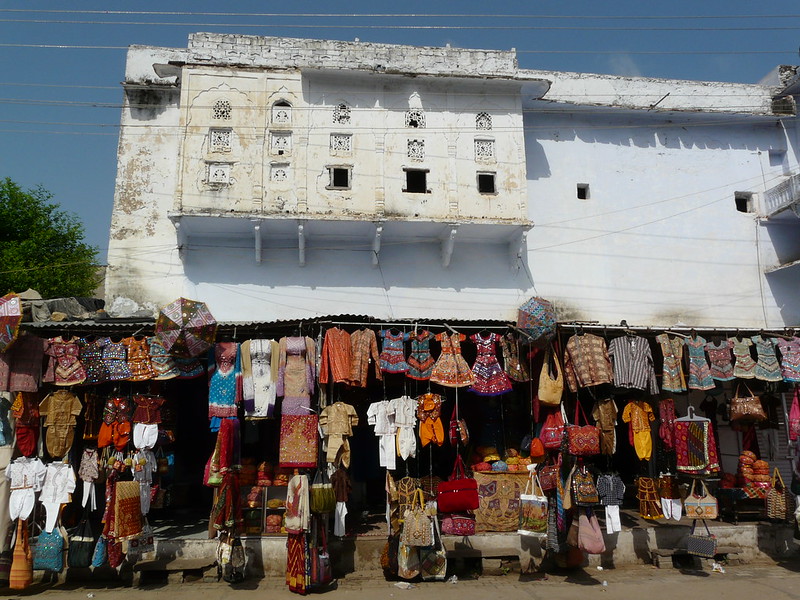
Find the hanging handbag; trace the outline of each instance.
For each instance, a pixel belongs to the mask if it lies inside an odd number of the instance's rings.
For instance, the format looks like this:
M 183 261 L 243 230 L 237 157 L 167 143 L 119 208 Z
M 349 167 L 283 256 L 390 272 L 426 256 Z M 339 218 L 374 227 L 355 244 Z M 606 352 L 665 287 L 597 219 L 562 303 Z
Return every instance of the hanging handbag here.
M 763 408 L 760 398 L 754 395 L 746 383 L 744 385 L 750 396 L 740 396 L 740 386 L 738 386 L 734 397 L 732 398 L 730 408 L 730 422 L 759 422 L 767 420 L 767 416 Z
M 576 399 L 576 407 L 574 424 L 567 426 L 568 444 L 568 449 L 569 453 L 575 456 L 592 456 L 600 453 L 600 431 L 598 427 L 589 424 L 579 399 Z M 583 421 L 586 425 L 580 426 L 580 415 L 583 415 Z
M 560 449 L 565 427 L 565 422 L 563 410 L 563 404 L 560 411 L 554 411 L 547 415 L 541 431 L 539 438 L 546 449 Z
M 107 564 L 108 558 L 107 539 L 102 535 L 97 539 L 92 556 L 91 566 L 94 568 L 102 567 Z
M 704 558 L 715 558 L 717 546 L 717 539 L 711 533 L 704 519 L 703 521 L 707 534 L 704 536 L 695 534 L 696 520 L 693 520 L 692 528 L 690 533 L 687 537 L 687 552 L 688 554 Z
M 474 535 L 476 530 L 475 520 L 473 517 L 462 515 L 449 515 L 442 518 L 441 528 L 441 532 L 448 535 L 465 536 L 469 536 Z
M 596 516 L 592 510 L 587 508 L 579 517 L 578 538 L 578 548 L 589 554 L 603 554 L 606 550 L 603 535 Z
M 310 552 L 311 572 L 310 577 L 312 586 L 324 586 L 328 584 L 333 580 L 331 559 L 328 552 L 327 541 L 327 537 L 325 523 L 320 521 L 318 518 L 314 518 L 312 529 L 312 538 L 313 542 Z
M 407 546 L 430 546 L 432 543 L 432 530 L 430 517 L 425 510 L 425 505 L 423 493 L 421 489 L 416 490 L 410 509 L 406 511 L 401 536 L 401 542 Z
M 703 494 L 698 496 L 695 492 L 696 481 L 693 481 L 689 494 L 684 501 L 684 509 L 687 516 L 693 519 L 716 519 L 718 515 L 718 504 L 716 498 L 711 495 L 704 481 L 700 480 Z
M 448 481 L 438 484 L 437 499 L 439 511 L 445 513 L 461 512 L 475 510 L 479 507 L 478 484 L 474 478 L 467 477 L 462 459 L 457 455 L 452 473 Z
M 17 524 L 16 541 L 12 556 L 12 561 L 9 576 L 9 588 L 15 590 L 23 590 L 29 587 L 33 581 L 32 558 L 27 521 L 19 519 Z
M 437 518 L 434 515 L 433 520 L 434 529 L 433 536 L 433 545 L 419 548 L 419 557 L 421 577 L 423 581 L 441 581 L 445 580 L 447 568 L 447 564 L 446 551 L 442 541 Z
M 772 480 L 772 488 L 767 492 L 766 501 L 765 499 L 768 518 L 784 521 L 789 519 L 793 516 L 795 507 L 795 501 L 794 496 L 786 487 L 778 468 L 775 467 Z
M 552 347 L 548 347 L 545 353 L 539 379 L 538 394 L 539 402 L 544 405 L 557 406 L 560 404 L 563 392 L 563 373 L 559 363 L 558 357 Z M 551 376 L 552 372 L 556 376 Z
M 548 518 L 548 500 L 541 487 L 538 477 L 534 471 L 528 480 L 524 492 L 520 495 L 519 506 L 519 520 L 517 533 L 521 535 L 539 536 L 547 533 Z
M 336 497 L 333 487 L 327 474 L 327 471 L 325 467 L 317 469 L 316 473 L 310 489 L 309 507 L 311 512 L 317 514 L 325 514 L 332 513 L 336 507 Z
M 87 568 L 91 566 L 92 557 L 95 545 L 95 541 L 91 527 L 88 518 L 88 511 L 85 511 L 83 516 L 73 535 L 70 538 L 68 552 L 68 566 L 71 568 Z
M 65 540 L 59 527 L 54 527 L 50 533 L 43 530 L 39 535 L 33 553 L 33 570 L 44 570 L 59 573 L 63 570 L 64 564 L 64 544 Z
M 413 579 L 419 575 L 420 571 L 419 552 L 419 548 L 415 546 L 410 546 L 404 543 L 401 538 L 398 549 L 398 563 L 397 576 L 403 579 Z
M 541 488 L 544 492 L 550 492 L 556 490 L 558 482 L 557 481 L 560 474 L 560 467 L 557 463 L 552 465 L 548 465 L 541 467 L 538 477 Z
M 539 463 L 543 462 L 546 458 L 546 451 L 544 446 L 542 442 L 539 438 L 533 438 L 530 444 L 530 448 L 529 455 L 532 463 Z
M 796 386 L 794 392 L 793 398 L 789 413 L 789 441 L 797 441 L 800 436 L 800 386 Z
M 129 541 L 128 553 L 129 558 L 141 558 L 142 555 L 155 552 L 154 533 L 146 517 L 143 517 L 143 524 L 141 533 L 136 537 Z
M 574 472 L 572 478 L 572 487 L 574 504 L 578 506 L 593 506 L 600 503 L 598 492 L 593 476 L 584 467 Z

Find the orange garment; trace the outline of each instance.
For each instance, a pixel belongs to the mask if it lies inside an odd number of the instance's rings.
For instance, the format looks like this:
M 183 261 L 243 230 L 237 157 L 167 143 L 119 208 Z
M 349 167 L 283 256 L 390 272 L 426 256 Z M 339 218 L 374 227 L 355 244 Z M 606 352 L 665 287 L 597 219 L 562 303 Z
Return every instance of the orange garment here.
M 427 393 L 417 398 L 417 414 L 420 424 L 419 432 L 421 444 L 423 447 L 432 442 L 439 446 L 443 445 L 444 441 L 444 428 L 440 417 L 441 413 L 442 398 L 439 394 Z
M 328 384 L 332 375 L 334 384 L 348 382 L 351 374 L 351 345 L 350 334 L 341 329 L 335 327 L 327 330 L 325 336 L 322 350 L 321 365 L 319 377 L 319 384 Z
M 652 443 L 650 422 L 656 420 L 651 406 L 647 402 L 641 401 L 630 401 L 624 409 L 622 417 L 623 421 L 630 424 L 631 441 L 640 460 L 650 460 L 652 453 Z
M 376 379 L 382 380 L 382 374 L 380 368 L 380 356 L 378 350 L 376 336 L 374 331 L 370 329 L 362 329 L 355 332 L 350 336 L 351 346 L 351 363 L 350 384 L 355 387 L 367 387 L 367 383 L 369 372 L 369 361 L 373 361 Z

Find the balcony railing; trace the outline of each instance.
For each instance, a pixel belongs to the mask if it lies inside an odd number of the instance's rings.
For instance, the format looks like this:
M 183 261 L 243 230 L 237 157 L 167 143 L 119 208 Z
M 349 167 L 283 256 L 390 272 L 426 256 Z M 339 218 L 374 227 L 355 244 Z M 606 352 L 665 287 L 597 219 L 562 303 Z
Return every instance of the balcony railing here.
M 800 174 L 795 174 L 771 189 L 767 190 L 764 196 L 764 216 L 768 218 L 788 208 L 797 208 L 798 203 L 800 203 Z

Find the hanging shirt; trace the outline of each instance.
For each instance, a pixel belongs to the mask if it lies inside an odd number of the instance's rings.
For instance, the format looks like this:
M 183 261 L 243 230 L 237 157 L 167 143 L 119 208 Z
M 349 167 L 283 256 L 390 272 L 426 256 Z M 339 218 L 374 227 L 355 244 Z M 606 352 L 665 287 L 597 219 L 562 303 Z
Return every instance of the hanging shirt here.
M 351 350 L 351 362 L 350 385 L 357 387 L 366 387 L 369 373 L 369 365 L 371 360 L 373 365 L 376 379 L 382 380 L 382 375 L 380 367 L 380 356 L 378 352 L 376 335 L 371 329 L 362 329 L 355 332 L 350 336 Z
M 615 338 L 609 343 L 608 353 L 613 362 L 614 385 L 619 388 L 629 388 L 646 390 L 651 394 L 658 394 L 658 386 L 656 380 L 652 355 L 648 341 L 644 337 L 627 335 Z
M 326 384 L 330 381 L 337 383 L 345 383 L 350 380 L 351 372 L 351 337 L 349 333 L 339 328 L 335 327 L 327 330 L 322 347 L 321 365 L 319 375 L 319 384 Z
M 564 373 L 571 391 L 576 392 L 579 387 L 585 387 L 594 386 L 611 382 L 613 378 L 612 369 L 605 341 L 601 337 L 586 333 L 581 335 L 573 335 L 567 342 L 564 361 Z

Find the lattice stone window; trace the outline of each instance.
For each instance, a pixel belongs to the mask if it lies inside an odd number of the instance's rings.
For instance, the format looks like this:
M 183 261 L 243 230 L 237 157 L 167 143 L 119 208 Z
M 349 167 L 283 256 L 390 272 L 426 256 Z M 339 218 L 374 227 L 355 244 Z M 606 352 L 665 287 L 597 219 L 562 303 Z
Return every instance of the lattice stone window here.
M 481 130 L 492 130 L 492 116 L 485 112 L 481 112 L 476 115 L 476 129 Z
M 330 136 L 330 151 L 334 154 L 348 154 L 352 152 L 352 135 L 348 134 L 342 134 L 332 133 Z
M 213 104 L 212 111 L 212 118 L 216 120 L 231 120 L 232 108 L 230 102 L 227 100 L 218 100 Z
M 474 139 L 475 157 L 475 161 L 492 161 L 495 157 L 495 141 L 486 139 Z
M 406 111 L 405 116 L 405 126 L 411 128 L 426 128 L 426 123 L 425 114 L 422 109 L 411 109 Z
M 212 151 L 216 152 L 231 151 L 232 129 L 216 129 L 212 128 L 209 133 L 210 147 Z
M 291 132 L 271 132 L 271 141 L 270 145 L 272 153 L 279 155 L 283 155 L 288 154 L 291 150 Z
M 407 156 L 411 159 L 417 161 L 423 161 L 425 157 L 425 149 L 424 140 L 413 139 L 407 141 Z
M 210 184 L 223 185 L 230 185 L 231 165 L 227 163 L 209 163 L 208 166 L 207 182 Z
M 350 124 L 351 120 L 351 112 L 350 108 L 347 104 L 341 103 L 334 107 L 333 114 L 333 123 L 338 124 Z
M 278 183 L 285 182 L 289 176 L 289 163 L 283 163 L 281 164 L 275 164 L 271 165 L 270 176 L 270 181 Z
M 277 101 L 272 108 L 272 122 L 277 123 L 286 124 L 291 122 L 291 105 L 285 101 Z

